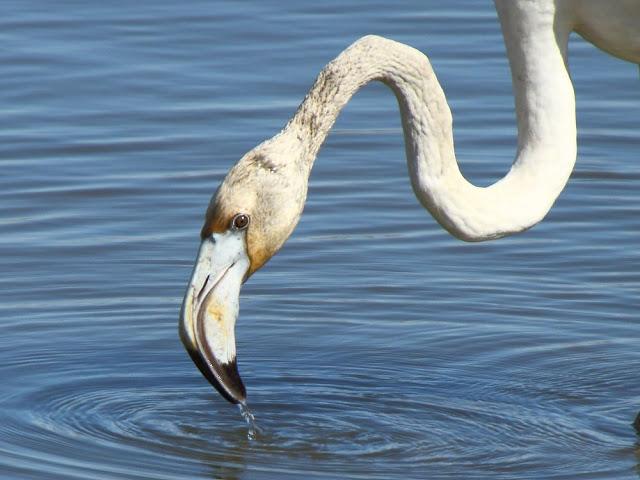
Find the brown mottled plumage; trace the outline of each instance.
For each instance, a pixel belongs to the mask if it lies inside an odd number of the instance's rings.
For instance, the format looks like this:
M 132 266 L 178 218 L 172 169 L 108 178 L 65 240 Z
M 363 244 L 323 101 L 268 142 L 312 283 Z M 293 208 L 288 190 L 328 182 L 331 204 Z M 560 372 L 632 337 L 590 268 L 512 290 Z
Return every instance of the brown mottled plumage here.
M 283 134 L 263 143 L 245 155 L 229 172 L 213 197 L 208 207 L 200 237 L 205 238 L 215 232 L 222 232 L 228 229 L 232 218 L 239 213 L 249 214 L 251 220 L 247 233 L 247 250 L 251 263 L 247 277 L 260 268 L 278 251 L 297 225 L 305 203 L 307 191 L 307 176 L 300 176 L 297 164 L 293 159 L 301 157 L 300 149 L 296 151 L 296 140 L 289 135 Z

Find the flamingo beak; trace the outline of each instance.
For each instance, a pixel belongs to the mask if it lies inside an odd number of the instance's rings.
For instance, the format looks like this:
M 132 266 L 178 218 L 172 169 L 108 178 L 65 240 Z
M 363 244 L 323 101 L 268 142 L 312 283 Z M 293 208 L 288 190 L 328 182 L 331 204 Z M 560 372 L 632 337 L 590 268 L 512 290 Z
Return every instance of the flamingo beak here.
M 246 390 L 237 369 L 235 337 L 235 325 L 239 310 L 239 293 L 250 264 L 246 251 L 245 232 L 230 230 L 222 233 L 215 233 L 202 241 L 192 276 L 185 295 L 181 311 L 180 324 L 180 337 L 191 358 L 202 373 L 224 398 L 234 404 L 246 402 Z

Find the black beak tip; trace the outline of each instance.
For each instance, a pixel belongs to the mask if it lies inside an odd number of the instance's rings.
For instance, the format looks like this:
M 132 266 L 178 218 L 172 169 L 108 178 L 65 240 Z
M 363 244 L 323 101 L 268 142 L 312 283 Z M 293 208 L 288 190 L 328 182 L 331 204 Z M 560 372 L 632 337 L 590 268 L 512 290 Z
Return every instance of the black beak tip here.
M 221 395 L 223 397 L 232 404 L 246 403 L 246 389 L 239 374 L 235 358 L 230 363 L 211 363 L 205 360 L 202 355 L 198 351 L 188 348 L 187 350 L 191 358 L 203 375 Z
M 226 400 L 234 404 L 246 403 L 246 389 L 239 374 L 235 358 L 231 363 L 216 365 L 216 369 L 223 383 L 217 381 L 217 379 L 208 378 L 210 382 Z

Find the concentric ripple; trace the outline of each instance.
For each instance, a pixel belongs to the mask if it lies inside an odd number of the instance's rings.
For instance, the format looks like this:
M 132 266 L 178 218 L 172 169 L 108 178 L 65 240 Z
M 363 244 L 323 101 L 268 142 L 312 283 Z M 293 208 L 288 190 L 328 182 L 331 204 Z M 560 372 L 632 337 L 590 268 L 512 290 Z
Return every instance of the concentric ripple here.
M 216 471 L 240 475 L 246 470 L 269 475 L 275 460 L 284 474 L 300 474 L 311 461 L 317 474 L 339 471 L 356 479 L 370 461 L 413 471 L 435 471 L 446 478 L 453 464 L 472 473 L 479 462 L 485 471 L 497 475 L 506 472 L 526 478 L 533 471 L 561 474 L 599 471 L 613 476 L 617 470 L 603 469 L 603 465 L 629 453 L 631 446 L 620 439 L 624 425 L 612 431 L 598 425 L 599 416 L 581 406 L 575 407 L 561 395 L 570 385 L 550 385 L 531 388 L 516 381 L 497 383 L 490 375 L 478 374 L 469 377 L 455 366 L 445 364 L 426 376 L 424 370 L 401 362 L 383 365 L 375 357 L 368 366 L 347 365 L 338 373 L 320 364 L 314 369 L 292 367 L 274 359 L 274 370 L 288 368 L 288 375 L 256 379 L 261 383 L 252 393 L 260 432 L 254 440 L 247 440 L 246 426 L 238 414 L 202 382 L 184 383 L 173 368 L 162 368 L 161 381 L 146 374 L 79 376 L 35 389 L 24 389 L 21 395 L 6 399 L 1 432 L 3 449 L 20 444 L 20 449 L 12 449 L 16 464 L 41 468 L 43 461 L 49 469 L 84 472 L 88 465 L 102 475 L 122 474 L 124 478 L 135 478 L 130 468 L 158 478 L 182 478 L 203 475 L 203 465 L 215 466 Z M 98 459 L 107 457 L 123 458 L 116 468 Z M 571 461 L 579 451 L 586 456 L 579 464 Z M 390 473 L 382 468 L 378 475 L 369 473 L 374 478 L 385 478 Z M 69 452 L 74 451 L 75 462 L 69 465 Z M 44 459 L 38 455 L 45 449 L 48 453 Z

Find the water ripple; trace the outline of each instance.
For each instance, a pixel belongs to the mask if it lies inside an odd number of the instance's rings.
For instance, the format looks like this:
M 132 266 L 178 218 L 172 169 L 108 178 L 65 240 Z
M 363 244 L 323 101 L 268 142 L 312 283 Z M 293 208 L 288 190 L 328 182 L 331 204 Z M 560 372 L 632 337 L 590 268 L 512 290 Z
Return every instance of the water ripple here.
M 579 120 L 579 158 L 571 181 L 544 222 L 524 234 L 486 244 L 466 244 L 450 238 L 416 202 L 407 178 L 402 132 L 395 96 L 383 85 L 369 85 L 345 108 L 313 169 L 305 215 L 284 249 L 243 287 L 237 331 L 239 364 L 260 432 L 250 441 L 242 417 L 202 379 L 179 344 L 176 325 L 181 298 L 198 246 L 198 234 L 206 204 L 226 171 L 247 150 L 279 130 L 302 98 L 321 65 L 361 34 L 377 33 L 414 45 L 430 55 L 454 114 L 457 153 L 464 175 L 478 185 L 489 185 L 507 172 L 516 147 L 512 89 L 499 27 L 492 5 L 474 1 L 381 3 L 330 0 L 323 2 L 195 2 L 87 3 L 43 9 L 40 1 L 7 1 L 1 18 L 0 139 L 0 471 L 7 480 L 252 478 L 451 479 L 638 478 L 640 443 L 632 424 L 640 408 L 639 296 L 638 86 L 636 72 L 576 39 L 569 45 Z

